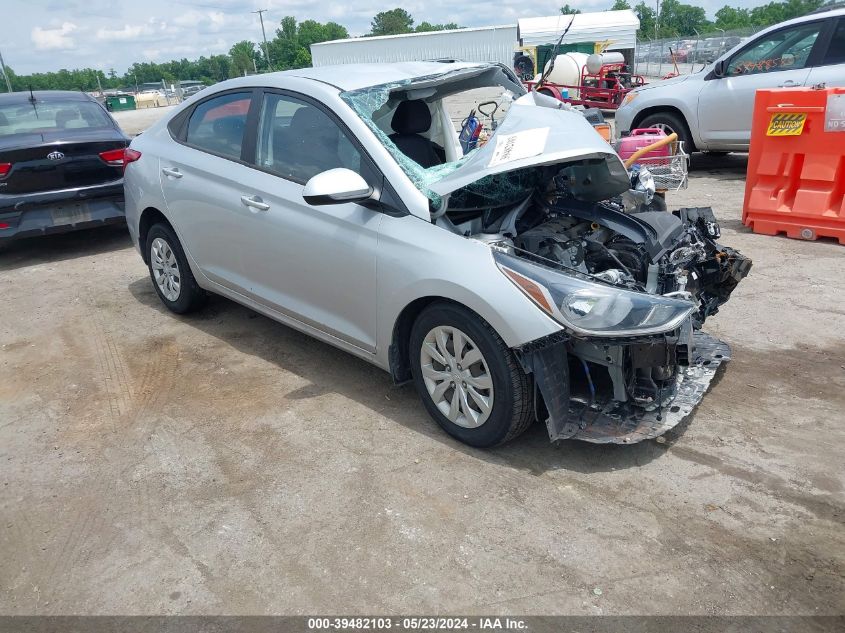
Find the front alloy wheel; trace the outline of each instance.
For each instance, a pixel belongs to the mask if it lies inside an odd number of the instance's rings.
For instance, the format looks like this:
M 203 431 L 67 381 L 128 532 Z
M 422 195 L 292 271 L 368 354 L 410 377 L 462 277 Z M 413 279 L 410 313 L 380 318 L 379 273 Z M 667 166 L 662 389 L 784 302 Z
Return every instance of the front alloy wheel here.
M 514 353 L 485 320 L 463 306 L 449 302 L 435 302 L 425 308 L 415 320 L 408 343 L 411 368 L 416 388 L 427 411 L 446 432 L 465 443 L 477 447 L 490 447 L 506 442 L 523 432 L 533 420 L 533 403 L 530 379 L 521 367 Z
M 493 382 L 486 360 L 474 341 L 457 327 L 437 326 L 429 331 L 424 340 L 420 353 L 420 361 L 424 383 L 430 397 L 442 414 L 455 424 L 464 428 L 476 428 L 484 424 L 490 415 L 494 400 Z
M 642 128 L 655 128 L 661 130 L 667 135 L 674 133 L 678 134 L 678 140 L 683 143 L 683 150 L 688 153 L 692 153 L 695 149 L 691 136 L 684 121 L 676 114 L 672 112 L 658 112 L 646 117 L 638 123 L 637 127 Z

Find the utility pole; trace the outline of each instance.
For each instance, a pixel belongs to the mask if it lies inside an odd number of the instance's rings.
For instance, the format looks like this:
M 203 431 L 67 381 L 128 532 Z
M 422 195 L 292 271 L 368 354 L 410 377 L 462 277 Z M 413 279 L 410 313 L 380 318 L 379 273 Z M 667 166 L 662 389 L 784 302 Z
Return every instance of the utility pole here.
M 655 40 L 658 39 L 659 22 L 660 6 L 660 0 L 656 0 L 655 26 Z
M 263 13 L 267 11 L 265 8 L 260 10 L 254 11 L 251 13 L 256 13 L 259 15 L 261 26 L 264 45 L 264 49 L 266 60 L 267 58 L 268 69 L 272 71 L 272 65 L 271 65 L 268 47 L 265 29 L 263 19 Z
M 0 67 L 2 70 L 8 92 L 11 93 L 12 89 L 11 85 L 2 56 L 2 53 L 0 53 Z

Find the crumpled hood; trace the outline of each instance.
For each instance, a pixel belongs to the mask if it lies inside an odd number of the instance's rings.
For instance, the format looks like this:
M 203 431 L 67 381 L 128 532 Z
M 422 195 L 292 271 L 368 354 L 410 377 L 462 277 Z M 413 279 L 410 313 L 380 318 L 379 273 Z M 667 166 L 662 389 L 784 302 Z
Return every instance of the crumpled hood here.
M 593 128 L 583 115 L 570 109 L 560 102 L 549 97 L 531 92 L 515 100 L 495 133 L 485 145 L 466 156 L 459 167 L 444 177 L 428 185 L 428 189 L 438 195 L 443 196 L 490 175 L 521 169 L 526 167 L 548 165 L 576 160 L 600 158 L 621 163 L 620 159 L 613 149 Z

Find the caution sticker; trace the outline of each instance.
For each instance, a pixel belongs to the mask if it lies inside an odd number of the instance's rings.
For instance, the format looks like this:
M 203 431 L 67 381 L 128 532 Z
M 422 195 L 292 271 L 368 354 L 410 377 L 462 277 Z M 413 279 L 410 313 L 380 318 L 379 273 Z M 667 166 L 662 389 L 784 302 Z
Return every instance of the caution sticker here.
M 802 113 L 785 113 L 781 114 L 773 114 L 770 121 L 767 132 L 767 136 L 786 136 L 801 135 L 806 119 L 806 114 Z

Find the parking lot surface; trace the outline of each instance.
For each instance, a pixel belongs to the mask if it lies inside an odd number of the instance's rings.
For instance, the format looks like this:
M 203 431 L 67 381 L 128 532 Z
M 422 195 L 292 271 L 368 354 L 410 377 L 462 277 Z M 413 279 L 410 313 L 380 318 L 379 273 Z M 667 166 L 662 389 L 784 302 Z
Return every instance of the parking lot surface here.
M 542 424 L 501 449 L 478 451 L 451 440 L 428 418 L 411 386 L 393 387 L 387 373 L 224 299 L 214 298 L 201 314 L 181 318 L 164 311 L 123 227 L 16 242 L 0 255 L 0 611 L 7 614 L 318 613 L 716 614 L 837 614 L 845 610 L 845 473 L 841 456 L 845 439 L 845 294 L 841 291 L 842 247 L 830 242 L 805 242 L 751 234 L 739 221 L 746 157 L 732 154 L 726 158 L 694 157 L 690 189 L 670 196 L 670 207 L 713 205 L 723 225 L 723 242 L 754 258 L 754 269 L 706 329 L 732 345 L 734 358 L 690 421 L 660 440 L 629 446 L 598 446 L 573 441 L 551 446 Z

